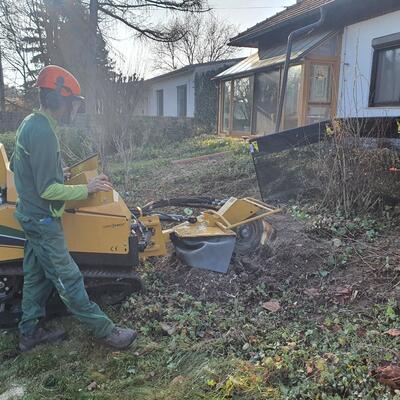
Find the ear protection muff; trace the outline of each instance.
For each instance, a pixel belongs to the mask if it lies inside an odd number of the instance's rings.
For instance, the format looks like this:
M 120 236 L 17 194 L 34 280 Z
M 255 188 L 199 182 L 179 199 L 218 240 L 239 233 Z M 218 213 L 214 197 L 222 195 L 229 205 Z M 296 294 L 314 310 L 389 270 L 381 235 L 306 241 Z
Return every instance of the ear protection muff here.
M 64 86 L 64 77 L 60 76 L 59 76 L 56 81 L 56 87 L 54 91 L 50 91 L 47 95 L 47 107 L 52 110 L 54 111 L 60 108 L 63 100 L 62 97 L 61 92 Z

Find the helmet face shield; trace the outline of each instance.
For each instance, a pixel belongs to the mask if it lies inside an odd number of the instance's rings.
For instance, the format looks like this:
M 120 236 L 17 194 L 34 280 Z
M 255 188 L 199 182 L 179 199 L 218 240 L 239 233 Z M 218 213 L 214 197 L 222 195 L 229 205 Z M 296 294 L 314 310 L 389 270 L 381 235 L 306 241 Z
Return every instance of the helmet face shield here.
M 80 114 L 85 113 L 85 101 L 83 97 L 74 96 L 71 103 L 72 103 L 71 110 L 70 119 L 70 123 L 72 123 L 75 121 L 77 114 Z
M 69 97 L 65 97 L 63 98 L 65 106 L 64 109 L 64 113 L 61 119 L 62 124 L 68 125 L 72 124 L 75 120 L 78 113 L 84 113 L 85 111 L 85 101 L 83 97 L 77 96 L 71 96 Z

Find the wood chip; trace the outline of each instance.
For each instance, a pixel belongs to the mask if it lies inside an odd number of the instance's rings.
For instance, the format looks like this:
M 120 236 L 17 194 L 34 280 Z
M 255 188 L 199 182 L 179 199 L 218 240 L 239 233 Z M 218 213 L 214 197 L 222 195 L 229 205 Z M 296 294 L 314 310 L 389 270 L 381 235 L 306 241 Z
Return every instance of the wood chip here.
M 96 389 L 98 386 L 96 382 L 97 381 L 93 381 L 87 386 L 87 390 L 90 391 L 92 391 Z

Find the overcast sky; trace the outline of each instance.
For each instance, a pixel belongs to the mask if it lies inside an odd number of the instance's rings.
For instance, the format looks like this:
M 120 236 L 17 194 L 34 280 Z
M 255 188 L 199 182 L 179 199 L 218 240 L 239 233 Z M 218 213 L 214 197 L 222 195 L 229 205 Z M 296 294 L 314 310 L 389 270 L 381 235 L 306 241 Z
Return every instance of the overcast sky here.
M 240 32 L 283 10 L 285 6 L 293 5 L 297 0 L 209 0 L 209 4 L 218 16 L 239 27 Z M 152 64 L 151 45 L 147 42 L 143 42 L 139 41 L 130 30 L 119 26 L 109 33 L 114 39 L 111 40 L 112 45 L 115 50 L 112 54 L 113 58 L 118 60 L 117 63 L 118 68 L 124 73 L 130 73 L 137 72 L 147 78 L 157 74 L 152 69 Z M 164 22 L 168 17 L 164 10 L 158 11 L 150 11 L 150 19 L 155 22 L 159 21 Z M 246 55 L 250 54 L 248 49 L 238 55 Z

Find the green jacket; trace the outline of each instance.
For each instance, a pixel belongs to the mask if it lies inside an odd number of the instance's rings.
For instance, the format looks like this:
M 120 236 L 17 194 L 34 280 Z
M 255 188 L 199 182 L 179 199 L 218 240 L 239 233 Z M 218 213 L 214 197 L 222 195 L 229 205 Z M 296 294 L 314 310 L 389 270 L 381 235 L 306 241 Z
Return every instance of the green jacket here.
M 18 208 L 22 214 L 37 217 L 61 217 L 64 210 L 64 202 L 68 200 L 82 200 L 88 197 L 87 185 L 78 185 L 72 186 L 64 185 L 64 176 L 62 166 L 59 142 L 55 133 L 56 121 L 48 114 L 40 111 L 36 111 L 24 119 L 17 131 L 15 151 L 11 158 L 10 167 L 14 174 L 15 185 L 18 195 Z

